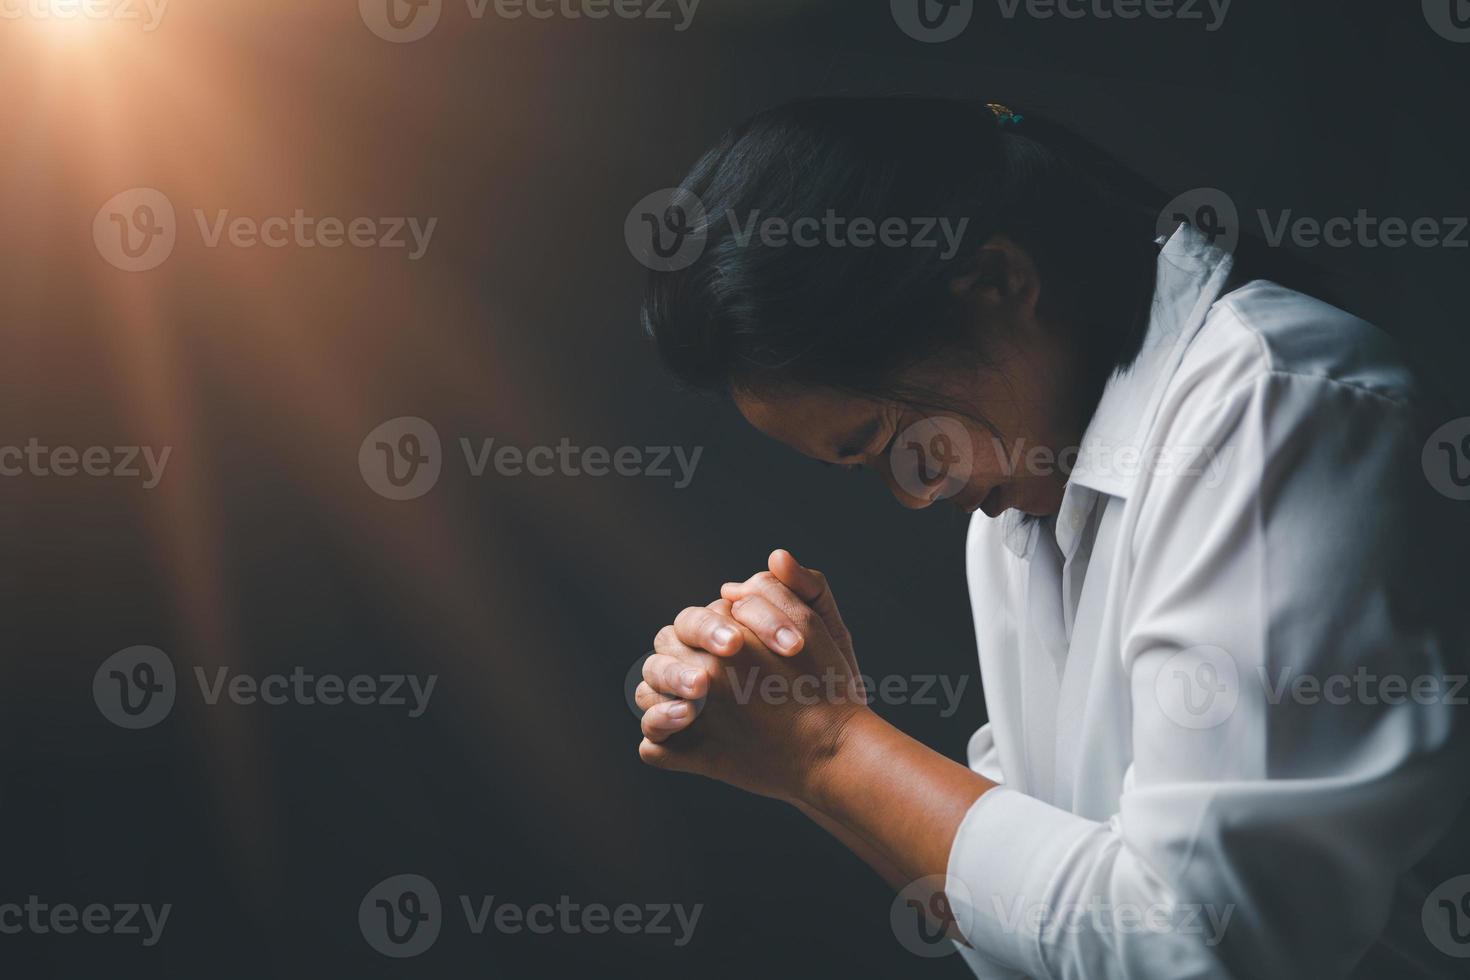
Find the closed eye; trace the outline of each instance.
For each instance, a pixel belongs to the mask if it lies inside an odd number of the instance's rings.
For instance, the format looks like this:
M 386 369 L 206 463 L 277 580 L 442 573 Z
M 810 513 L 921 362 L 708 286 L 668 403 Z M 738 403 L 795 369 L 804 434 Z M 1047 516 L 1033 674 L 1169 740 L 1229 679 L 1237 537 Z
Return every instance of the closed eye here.
M 898 428 L 896 426 L 894 431 L 884 446 L 879 452 L 875 458 L 886 458 L 892 451 L 899 434 Z

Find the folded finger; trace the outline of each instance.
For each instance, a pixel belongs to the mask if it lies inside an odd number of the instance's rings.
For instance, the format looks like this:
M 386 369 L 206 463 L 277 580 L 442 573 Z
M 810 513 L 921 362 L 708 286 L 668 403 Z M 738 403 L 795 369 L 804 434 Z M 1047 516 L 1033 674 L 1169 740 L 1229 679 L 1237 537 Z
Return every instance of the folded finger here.
M 713 607 L 688 607 L 679 613 L 673 624 L 676 637 L 685 645 L 721 656 L 729 656 L 739 651 L 741 647 L 740 633 L 736 624 L 729 616 Z
M 696 699 L 707 695 L 709 686 L 709 675 L 707 670 L 683 658 L 656 653 L 646 659 L 643 668 L 643 679 L 654 692 L 670 697 Z
M 681 700 L 671 700 L 655 704 L 646 711 L 640 723 L 644 737 L 656 743 L 661 742 L 689 726 L 695 719 L 694 707 L 689 702 Z
M 674 696 L 661 693 L 653 688 L 645 681 L 641 681 L 634 692 L 634 702 L 639 711 L 645 712 L 657 704 L 672 700 L 678 700 Z
M 736 621 L 748 628 L 770 651 L 786 656 L 792 656 L 801 650 L 804 644 L 803 636 L 787 612 L 761 594 L 750 594 L 732 603 L 732 613 Z
M 842 648 L 850 666 L 856 671 L 856 664 L 850 655 L 850 638 L 825 576 L 819 571 L 801 566 L 788 550 L 776 549 L 769 557 L 769 572 L 759 573 L 743 583 L 731 583 L 721 588 L 722 597 L 733 600 L 758 591 L 779 604 L 795 600 L 815 614 L 832 638 Z M 799 612 L 792 619 L 800 623 Z

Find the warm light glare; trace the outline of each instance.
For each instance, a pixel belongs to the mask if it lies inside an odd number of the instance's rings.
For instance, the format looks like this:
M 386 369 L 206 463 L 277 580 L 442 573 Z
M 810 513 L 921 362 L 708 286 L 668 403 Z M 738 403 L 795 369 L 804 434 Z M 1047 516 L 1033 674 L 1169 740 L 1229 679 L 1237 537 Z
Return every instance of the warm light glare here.
M 120 32 L 131 34 L 151 34 L 161 26 L 170 0 L 0 0 L 0 35 L 22 31 L 51 43 L 91 45 L 101 38 Z

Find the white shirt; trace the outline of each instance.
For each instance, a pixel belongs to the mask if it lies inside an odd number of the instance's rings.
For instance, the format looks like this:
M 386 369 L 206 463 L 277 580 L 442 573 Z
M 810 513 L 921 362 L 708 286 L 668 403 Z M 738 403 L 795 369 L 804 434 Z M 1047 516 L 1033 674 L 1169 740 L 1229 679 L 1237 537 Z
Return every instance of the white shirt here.
M 1408 376 L 1383 334 L 1347 313 L 1269 282 L 1254 281 L 1222 296 L 1232 259 L 1185 225 L 1161 249 L 1153 314 L 1138 362 L 1109 383 L 1089 424 L 1058 515 L 1041 521 L 1015 512 L 972 518 L 967 545 L 968 577 L 989 720 L 969 741 L 970 768 L 1002 784 L 976 801 L 958 831 L 949 859 L 947 897 L 972 950 L 961 950 L 977 975 L 1087 978 L 1470 976 L 1470 960 L 1450 958 L 1431 942 L 1421 915 L 1434 888 L 1469 871 L 1434 853 L 1455 826 L 1470 763 L 1461 736 L 1468 690 L 1455 685 L 1448 643 L 1413 615 L 1412 480 L 1424 481 Z

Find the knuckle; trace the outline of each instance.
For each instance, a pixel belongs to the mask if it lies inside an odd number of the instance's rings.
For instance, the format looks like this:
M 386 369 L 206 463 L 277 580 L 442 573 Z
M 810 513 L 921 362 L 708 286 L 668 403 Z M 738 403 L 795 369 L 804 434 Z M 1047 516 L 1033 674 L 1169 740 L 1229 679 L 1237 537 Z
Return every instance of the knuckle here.
M 761 603 L 755 599 L 747 597 L 732 606 L 732 615 L 737 623 L 750 627 L 757 626 L 760 622 L 760 611 Z
M 676 616 L 673 624 L 677 632 L 682 634 L 689 624 L 693 621 L 693 617 L 697 616 L 703 611 L 702 607 L 685 607 Z
M 704 635 L 712 638 L 717 630 L 730 625 L 729 621 L 724 615 L 707 610 L 700 625 Z
M 677 695 L 682 684 L 682 678 L 684 671 L 688 669 L 687 664 L 677 660 L 672 660 L 663 666 L 661 675 L 662 689 L 672 695 Z
M 646 711 L 654 705 L 665 699 L 646 682 L 641 682 L 635 692 L 635 702 L 641 710 Z
M 661 654 L 655 654 L 644 663 L 643 676 L 644 682 L 652 689 L 656 691 L 662 690 L 670 658 Z
M 758 615 L 763 626 L 769 630 L 774 630 L 786 624 L 789 619 L 780 606 L 772 602 L 765 602 L 760 604 Z
M 662 652 L 677 646 L 679 642 L 675 627 L 671 624 L 665 626 L 659 630 L 654 639 L 654 647 L 656 651 Z

